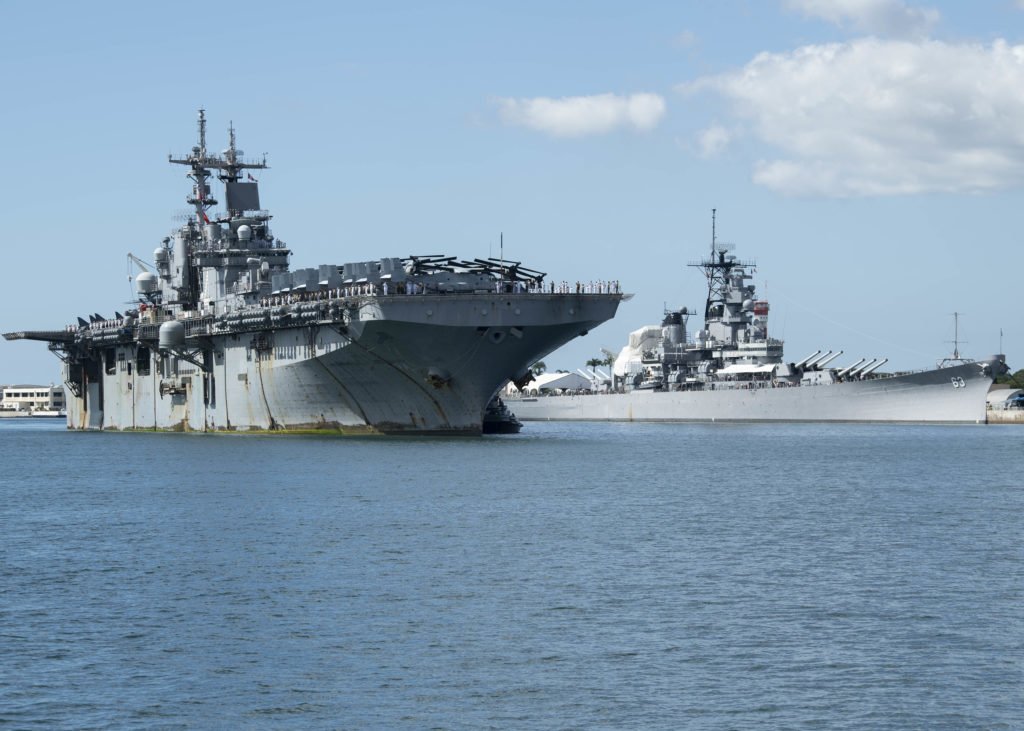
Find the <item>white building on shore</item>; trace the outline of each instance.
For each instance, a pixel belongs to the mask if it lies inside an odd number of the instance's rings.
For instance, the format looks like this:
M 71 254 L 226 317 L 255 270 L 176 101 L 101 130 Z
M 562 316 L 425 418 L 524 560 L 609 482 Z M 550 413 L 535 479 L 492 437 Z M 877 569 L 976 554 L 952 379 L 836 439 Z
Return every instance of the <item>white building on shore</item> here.
M 0 412 L 8 413 L 13 412 L 25 414 L 36 412 L 59 412 L 65 410 L 65 396 L 63 386 L 45 385 L 8 385 L 0 387 Z

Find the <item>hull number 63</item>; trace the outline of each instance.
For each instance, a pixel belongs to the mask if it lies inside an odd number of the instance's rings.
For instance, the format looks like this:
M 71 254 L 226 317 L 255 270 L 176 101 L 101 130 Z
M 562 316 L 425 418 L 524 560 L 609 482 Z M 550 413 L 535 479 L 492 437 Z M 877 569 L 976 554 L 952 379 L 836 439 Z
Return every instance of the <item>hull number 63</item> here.
M 952 377 L 951 380 L 953 388 L 957 389 L 966 387 L 966 383 L 962 377 Z

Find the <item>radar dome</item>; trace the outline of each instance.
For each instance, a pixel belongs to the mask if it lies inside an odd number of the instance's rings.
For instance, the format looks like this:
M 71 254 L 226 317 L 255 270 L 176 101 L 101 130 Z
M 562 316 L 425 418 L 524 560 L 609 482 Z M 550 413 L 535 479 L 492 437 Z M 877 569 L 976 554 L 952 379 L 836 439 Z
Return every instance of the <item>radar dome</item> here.
M 185 330 L 184 326 L 181 322 L 174 320 L 170 320 L 161 325 L 159 331 L 159 349 L 170 349 L 179 348 L 183 346 L 185 342 Z
M 166 249 L 162 247 L 158 247 L 154 250 L 153 255 L 154 261 L 158 264 L 168 261 L 168 254 Z
M 245 224 L 239 226 L 237 230 L 237 235 L 240 241 L 247 241 L 251 239 L 252 234 L 252 230 L 250 226 Z
M 155 292 L 158 286 L 157 276 L 150 272 L 141 272 L 136 277 L 136 284 L 137 292 L 141 294 L 149 294 Z

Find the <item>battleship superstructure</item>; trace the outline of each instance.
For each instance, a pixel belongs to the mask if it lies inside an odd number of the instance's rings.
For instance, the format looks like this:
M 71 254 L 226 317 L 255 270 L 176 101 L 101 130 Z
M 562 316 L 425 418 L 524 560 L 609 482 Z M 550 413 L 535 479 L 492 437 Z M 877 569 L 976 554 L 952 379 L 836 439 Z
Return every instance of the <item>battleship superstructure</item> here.
M 710 255 L 691 265 L 701 270 L 708 282 L 703 327 L 691 336 L 686 329 L 691 312 L 686 308 L 667 311 L 660 326 L 647 326 L 634 331 L 614 362 L 610 383 L 596 387 L 599 379 L 591 372 L 596 388 L 573 394 L 539 395 L 527 385 L 526 394 L 512 403 L 521 420 L 722 421 L 907 422 L 985 422 L 987 391 L 995 376 L 1006 371 L 1003 355 L 972 361 L 955 357 L 930 370 L 892 374 L 879 372 L 888 359 L 861 359 L 845 367 L 831 367 L 843 351 L 820 350 L 798 362 L 784 362 L 783 342 L 768 335 L 769 302 L 758 298 L 751 282 L 754 262 L 738 260 L 731 245 L 717 242 L 713 218 Z
M 188 220 L 155 249 L 151 266 L 129 254 L 143 270 L 135 278 L 139 301 L 108 318 L 96 314 L 62 330 L 7 333 L 5 339 L 44 340 L 63 361 L 69 429 L 210 431 L 259 430 L 405 433 L 480 434 L 485 409 L 505 380 L 523 381 L 530 365 L 563 344 L 613 317 L 623 296 L 611 283 L 576 291 L 544 281 L 546 274 L 503 259 L 460 260 L 449 256 L 409 256 L 289 270 L 290 250 L 270 232 L 270 214 L 261 207 L 258 184 L 250 171 L 266 168 L 266 161 L 244 161 L 231 127 L 229 148 L 219 156 L 206 151 L 206 114 L 199 110 L 198 143 L 188 154 L 168 161 L 185 167 L 192 184 Z M 224 212 L 216 212 L 210 184 L 215 171 L 224 188 Z

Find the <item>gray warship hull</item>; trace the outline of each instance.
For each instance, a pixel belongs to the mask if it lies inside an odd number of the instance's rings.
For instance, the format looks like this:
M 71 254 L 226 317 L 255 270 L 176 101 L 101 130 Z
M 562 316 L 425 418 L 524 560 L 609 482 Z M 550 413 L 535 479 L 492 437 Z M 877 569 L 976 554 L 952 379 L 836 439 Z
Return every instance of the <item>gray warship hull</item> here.
M 933 370 L 888 374 L 878 372 L 888 358 L 863 358 L 845 367 L 830 366 L 844 351 L 819 350 L 797 362 L 785 361 L 782 340 L 769 336 L 769 302 L 758 297 L 752 281 L 755 263 L 732 254 L 735 245 L 718 243 L 713 209 L 710 253 L 690 266 L 703 272 L 707 285 L 703 325 L 694 333 L 688 332 L 689 308 L 666 310 L 660 326 L 648 325 L 632 332 L 618 356 L 608 353 L 612 376 L 590 372 L 591 393 L 508 400 L 521 420 L 768 422 L 985 423 L 986 394 L 995 376 L 1007 371 L 1003 355 L 973 361 L 960 358 L 958 348 Z M 545 392 L 545 383 L 539 383 L 526 393 Z
M 92 314 L 61 330 L 9 332 L 4 338 L 44 341 L 64 363 L 68 427 L 77 430 L 256 431 L 364 433 L 480 434 L 487 405 L 507 380 L 522 382 L 532 363 L 612 317 L 624 296 L 609 281 L 576 288 L 544 282 L 545 274 L 502 258 L 460 260 L 453 256 L 425 255 L 328 264 L 295 270 L 290 267 L 291 250 L 272 232 L 253 172 L 267 169 L 266 161 L 245 161 L 229 126 L 229 146 L 220 156 L 207 150 L 205 110 L 199 110 L 197 143 L 188 154 L 168 161 L 188 168 L 190 215 L 155 248 L 151 265 L 130 253 L 129 265 L 143 269 L 135 278 L 138 298 L 124 314 Z M 210 184 L 215 177 L 224 184 L 224 210 L 219 210 Z
M 886 423 L 984 423 L 986 419 L 985 397 L 992 382 L 991 371 L 998 363 L 978 362 L 867 380 L 817 385 L 737 388 L 728 388 L 716 383 L 715 390 L 673 391 L 635 390 L 625 393 L 544 396 L 506 399 L 521 420 L 692 422 L 863 422 Z
M 238 315 L 242 323 L 208 319 L 188 323 L 187 343 L 206 356 L 207 367 L 158 354 L 157 324 L 98 332 L 91 346 L 97 357 L 65 364 L 65 379 L 69 385 L 68 426 L 72 429 L 319 432 L 356 433 L 479 434 L 485 407 L 501 384 L 556 347 L 614 315 L 619 295 L 533 294 L 518 295 L 440 294 L 378 296 L 325 301 L 314 306 L 295 306 L 293 312 L 256 308 Z M 273 326 L 271 318 L 306 320 L 302 324 Z

